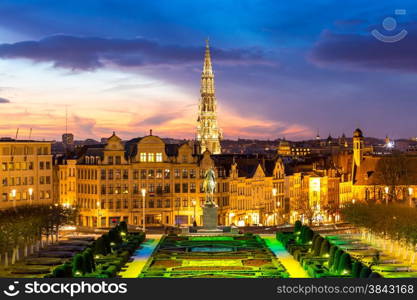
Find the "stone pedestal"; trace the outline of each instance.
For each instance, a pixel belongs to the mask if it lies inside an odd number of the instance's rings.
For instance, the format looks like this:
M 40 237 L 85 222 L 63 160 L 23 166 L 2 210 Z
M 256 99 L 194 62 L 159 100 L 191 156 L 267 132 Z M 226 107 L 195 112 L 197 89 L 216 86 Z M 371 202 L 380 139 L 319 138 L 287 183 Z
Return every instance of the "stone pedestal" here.
M 218 222 L 218 209 L 215 205 L 211 204 L 206 204 L 203 208 L 203 227 L 204 229 L 213 230 L 217 230 Z

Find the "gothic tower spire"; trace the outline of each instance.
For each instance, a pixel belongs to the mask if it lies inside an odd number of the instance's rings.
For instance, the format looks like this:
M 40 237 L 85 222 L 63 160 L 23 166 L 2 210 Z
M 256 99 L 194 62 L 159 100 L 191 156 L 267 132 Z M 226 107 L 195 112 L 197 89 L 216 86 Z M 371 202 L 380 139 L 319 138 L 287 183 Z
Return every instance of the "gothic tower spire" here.
M 213 154 L 221 154 L 221 149 L 220 142 L 221 136 L 221 132 L 217 124 L 217 108 L 216 110 L 217 103 L 215 95 L 214 76 L 211 59 L 209 41 L 207 38 L 206 43 L 204 62 L 201 78 L 200 97 L 197 133 L 197 139 L 200 143 L 202 153 L 208 149 Z

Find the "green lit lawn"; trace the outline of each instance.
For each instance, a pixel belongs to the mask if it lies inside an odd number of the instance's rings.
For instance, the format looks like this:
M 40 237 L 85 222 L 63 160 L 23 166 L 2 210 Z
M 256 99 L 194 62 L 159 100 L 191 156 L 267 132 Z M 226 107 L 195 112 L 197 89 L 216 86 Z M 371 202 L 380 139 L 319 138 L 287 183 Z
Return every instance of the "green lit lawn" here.
M 247 236 L 198 236 L 194 237 L 180 236 L 167 236 L 162 239 L 156 251 L 151 257 L 147 264 L 139 276 L 143 278 L 157 277 L 174 278 L 277 278 L 289 277 L 283 265 L 279 262 L 268 248 L 260 237 L 249 235 Z

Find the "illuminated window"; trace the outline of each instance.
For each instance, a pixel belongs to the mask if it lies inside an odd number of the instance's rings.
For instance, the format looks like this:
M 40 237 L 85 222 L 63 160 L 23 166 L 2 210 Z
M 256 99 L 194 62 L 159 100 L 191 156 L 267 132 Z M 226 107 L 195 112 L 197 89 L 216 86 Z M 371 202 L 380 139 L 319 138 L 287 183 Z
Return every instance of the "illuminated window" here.
M 145 153 L 140 153 L 140 161 L 142 162 L 146 162 L 147 156 L 147 154 Z
M 156 162 L 162 162 L 162 153 L 156 153 Z
M 154 154 L 155 153 L 148 153 L 148 162 L 154 162 L 155 161 Z

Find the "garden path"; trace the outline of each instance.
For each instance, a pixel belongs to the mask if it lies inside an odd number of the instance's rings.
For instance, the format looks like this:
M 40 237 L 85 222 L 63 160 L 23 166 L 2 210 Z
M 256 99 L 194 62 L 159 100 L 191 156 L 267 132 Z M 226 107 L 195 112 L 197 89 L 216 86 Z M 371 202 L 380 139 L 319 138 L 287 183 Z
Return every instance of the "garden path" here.
M 123 278 L 137 278 L 146 264 L 151 255 L 161 239 L 162 235 L 158 234 L 152 235 L 147 235 L 145 242 L 142 243 L 140 249 L 136 250 L 132 257 L 133 261 L 126 264 L 127 268 L 119 273 L 119 276 Z
M 309 278 L 307 273 L 300 264 L 292 255 L 288 253 L 284 246 L 277 240 L 275 235 L 263 235 L 259 235 L 264 239 L 268 247 L 275 255 L 286 269 L 290 276 L 290 278 Z

